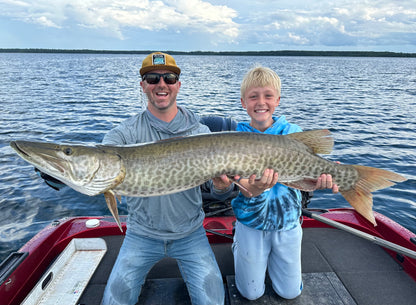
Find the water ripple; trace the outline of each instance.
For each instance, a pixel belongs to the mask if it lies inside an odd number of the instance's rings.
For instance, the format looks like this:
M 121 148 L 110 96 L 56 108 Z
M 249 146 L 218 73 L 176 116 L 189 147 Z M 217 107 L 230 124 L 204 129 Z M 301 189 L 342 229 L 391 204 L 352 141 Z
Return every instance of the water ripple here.
M 247 121 L 248 117 L 240 103 L 240 83 L 247 70 L 258 63 L 276 70 L 282 79 L 282 99 L 275 115 L 285 114 L 288 120 L 301 126 L 304 130 L 326 128 L 333 133 L 335 141 L 334 152 L 327 158 L 351 164 L 360 164 L 393 170 L 407 176 L 408 181 L 374 193 L 374 208 L 416 233 L 416 146 L 415 142 L 416 118 L 416 58 L 281 57 L 198 56 L 176 56 L 177 63 L 182 69 L 181 79 L 182 85 L 177 101 L 202 115 L 230 116 L 239 121 Z M 139 68 L 144 55 L 44 54 L 0 54 L 0 95 L 1 113 L 0 136 L 0 203 L 2 212 L 0 216 L 0 261 L 10 252 L 16 250 L 39 230 L 55 219 L 68 216 L 109 214 L 102 196 L 87 197 L 68 188 L 57 192 L 46 186 L 29 165 L 18 157 L 9 146 L 10 141 L 18 139 L 63 142 L 99 143 L 106 132 L 131 115 L 143 109 L 144 96 L 140 91 Z M 326 191 L 317 191 L 310 207 L 328 208 L 349 206 L 342 197 Z M 127 213 L 125 205 L 120 206 L 120 214 Z

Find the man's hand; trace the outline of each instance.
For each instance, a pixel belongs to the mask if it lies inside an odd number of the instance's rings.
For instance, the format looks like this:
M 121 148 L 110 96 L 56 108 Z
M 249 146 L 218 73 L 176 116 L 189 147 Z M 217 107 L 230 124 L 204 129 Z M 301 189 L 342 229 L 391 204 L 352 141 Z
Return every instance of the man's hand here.
M 332 189 L 333 194 L 334 193 L 338 193 L 339 191 L 338 186 L 332 182 L 332 176 L 329 174 L 323 174 L 317 179 L 316 188 L 317 189 Z
M 225 190 L 234 182 L 230 179 L 229 179 L 227 175 L 222 175 L 219 177 L 212 178 L 213 186 L 214 184 L 215 189 L 220 190 Z

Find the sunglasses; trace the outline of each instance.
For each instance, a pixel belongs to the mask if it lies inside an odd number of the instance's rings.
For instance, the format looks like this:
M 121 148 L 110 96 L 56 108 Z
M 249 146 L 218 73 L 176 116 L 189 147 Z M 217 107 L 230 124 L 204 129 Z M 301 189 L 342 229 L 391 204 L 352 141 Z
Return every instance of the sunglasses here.
M 174 84 L 178 81 L 179 77 L 177 74 L 173 73 L 166 73 L 162 74 L 156 73 L 148 73 L 143 76 L 143 80 L 144 80 L 149 84 L 158 84 L 160 80 L 161 77 L 163 77 L 164 82 L 169 85 L 173 85 Z

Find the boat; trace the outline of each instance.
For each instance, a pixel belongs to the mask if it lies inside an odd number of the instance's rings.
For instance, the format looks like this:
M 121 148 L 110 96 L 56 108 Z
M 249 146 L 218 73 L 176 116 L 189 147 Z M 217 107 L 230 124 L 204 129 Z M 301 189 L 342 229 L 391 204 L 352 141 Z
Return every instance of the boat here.
M 375 212 L 376 228 L 352 208 L 308 209 L 305 203 L 301 219 L 303 231 L 302 252 L 302 266 L 303 290 L 301 295 L 292 301 L 281 298 L 272 290 L 270 279 L 266 278 L 266 294 L 254 301 L 249 301 L 240 295 L 235 285 L 233 256 L 231 250 L 235 221 L 229 199 L 222 202 L 214 201 L 202 187 L 205 216 L 203 225 L 223 276 L 225 292 L 225 305 L 263 304 L 280 305 L 284 304 L 299 305 L 309 304 L 342 305 L 399 305 L 415 304 L 416 296 L 416 235 L 382 214 Z M 0 305 L 33 304 L 96 305 L 100 304 L 106 283 L 125 235 L 121 231 L 112 217 L 96 216 L 64 218 L 54 221 L 31 239 L 19 250 L 9 255 L 0 266 Z M 175 260 L 166 258 L 156 264 L 148 274 L 137 304 L 182 304 L 192 304 Z M 204 121 L 212 131 L 233 130 L 236 124 L 232 120 L 207 117 Z M 58 180 L 46 180 L 52 188 L 60 188 Z M 126 232 L 126 216 L 121 216 L 122 229 Z
M 226 295 L 225 304 L 372 304 L 385 305 L 400 304 L 414 304 L 416 299 L 416 259 L 391 249 L 382 247 L 360 236 L 332 226 L 314 218 L 320 217 L 395 245 L 400 249 L 416 251 L 416 235 L 380 213 L 374 212 L 377 224 L 376 228 L 350 207 L 324 210 L 304 209 L 306 216 L 302 217 L 303 238 L 302 251 L 302 269 L 304 288 L 301 296 L 293 300 L 281 299 L 272 289 L 270 279 L 266 278 L 266 292 L 259 300 L 251 301 L 243 298 L 235 287 L 233 259 L 231 248 L 235 219 L 229 206 L 225 203 L 210 205 L 205 209 L 207 216 L 204 221 L 207 236 L 215 254 L 223 276 Z M 0 266 L 0 299 L 2 305 L 23 304 L 86 304 L 91 305 L 100 304 L 104 289 L 124 236 L 112 217 L 102 216 L 98 217 L 72 217 L 54 221 L 31 239 L 19 250 L 11 254 Z M 191 304 L 184 282 L 174 259 L 165 258 L 154 266 L 148 275 L 137 304 Z M 121 218 L 124 233 L 126 229 L 126 215 Z

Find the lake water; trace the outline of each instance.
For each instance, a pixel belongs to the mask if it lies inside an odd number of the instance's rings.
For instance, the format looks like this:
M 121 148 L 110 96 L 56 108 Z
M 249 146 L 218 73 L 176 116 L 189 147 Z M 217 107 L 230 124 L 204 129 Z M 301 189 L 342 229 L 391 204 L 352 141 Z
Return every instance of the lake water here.
M 335 137 L 334 152 L 327 158 L 345 163 L 359 164 L 387 169 L 403 174 L 408 181 L 374 193 L 374 210 L 384 214 L 416 233 L 416 58 L 287 57 L 199 56 L 174 56 L 182 70 L 181 79 L 182 85 L 178 98 L 179 103 L 187 106 L 201 115 L 213 115 L 230 116 L 237 120 L 249 120 L 240 103 L 239 86 L 245 72 L 257 63 L 276 70 L 282 79 L 282 97 L 276 115 L 285 114 L 288 120 L 306 129 L 329 128 Z M 144 101 L 139 89 L 139 69 L 144 55 L 42 54 L 0 54 L 0 261 L 12 251 L 17 250 L 29 239 L 53 220 L 69 216 L 94 215 L 109 215 L 103 196 L 89 197 L 66 188 L 58 192 L 50 188 L 35 174 L 33 167 L 18 157 L 9 146 L 9 142 L 16 139 L 92 143 L 100 142 L 106 132 L 128 117 L 142 109 Z M 347 207 L 348 203 L 339 194 L 334 195 L 328 191 L 316 191 L 310 207 L 316 208 Z M 121 205 L 120 214 L 126 213 L 125 206 Z

